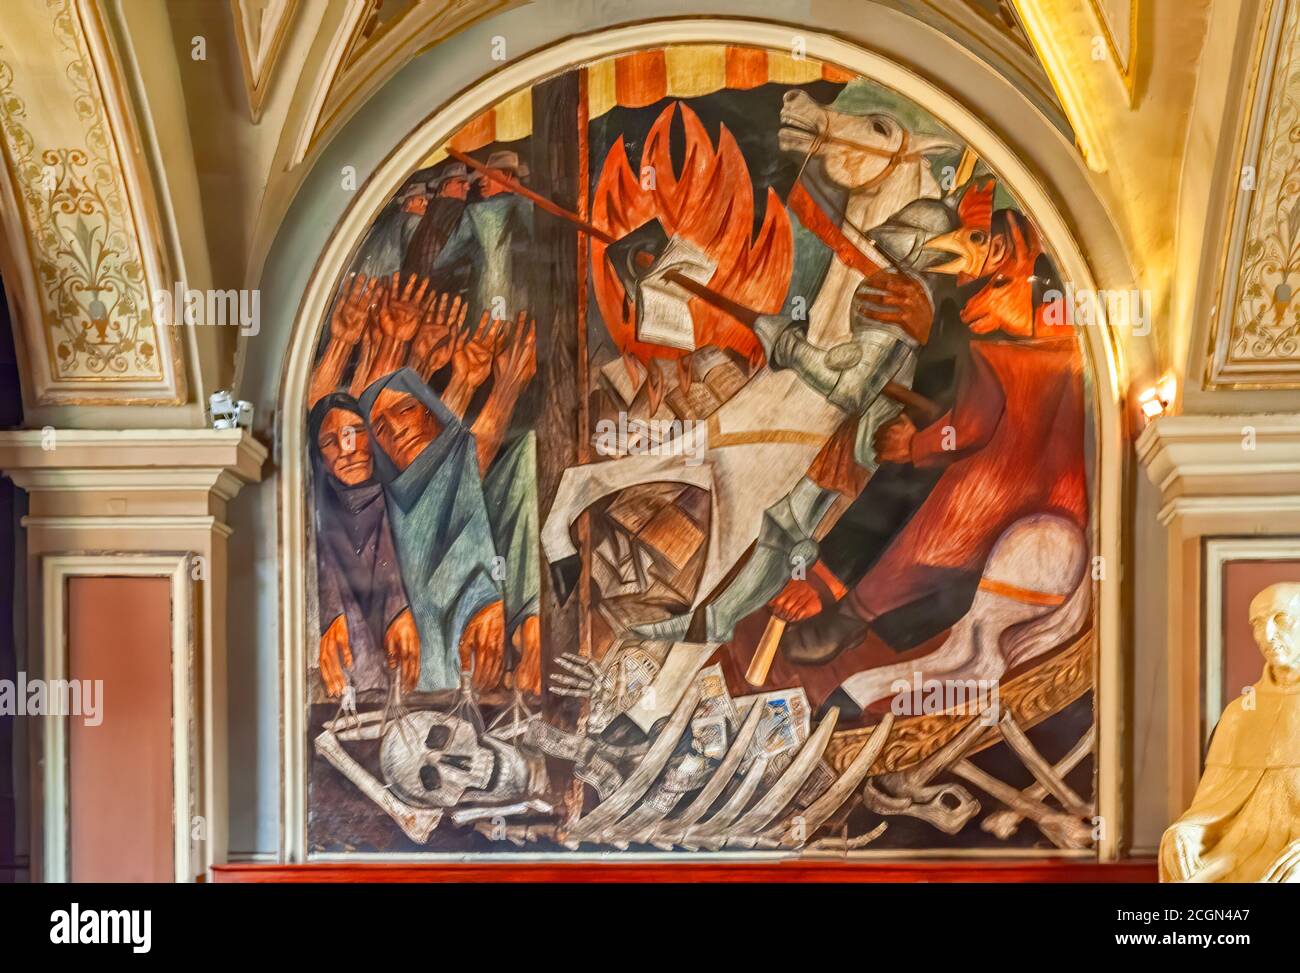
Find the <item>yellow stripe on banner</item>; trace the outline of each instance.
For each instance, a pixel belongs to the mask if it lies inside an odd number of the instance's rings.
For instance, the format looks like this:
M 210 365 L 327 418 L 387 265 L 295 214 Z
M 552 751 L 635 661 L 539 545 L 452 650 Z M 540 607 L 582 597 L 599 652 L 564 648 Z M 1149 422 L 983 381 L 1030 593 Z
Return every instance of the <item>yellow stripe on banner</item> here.
M 508 142 L 524 138 L 532 133 L 532 96 L 531 89 L 524 89 L 506 98 L 495 107 L 495 141 Z
M 588 93 L 588 120 L 594 120 L 613 108 L 617 104 L 616 86 L 615 59 L 611 57 L 595 63 L 587 67 L 588 75 L 587 89 Z
M 987 578 L 981 578 L 978 586 L 980 590 L 985 591 L 1025 603 L 1043 606 L 1058 606 L 1064 604 L 1066 596 L 1023 588 L 1009 583 Z
M 724 87 L 726 83 L 726 47 L 722 45 L 689 45 L 665 48 L 667 91 L 670 96 L 684 98 L 696 97 L 712 93 Z
M 785 84 L 803 84 L 822 79 L 822 62 L 806 58 L 796 60 L 793 56 L 780 52 L 768 51 L 768 78 L 770 82 Z

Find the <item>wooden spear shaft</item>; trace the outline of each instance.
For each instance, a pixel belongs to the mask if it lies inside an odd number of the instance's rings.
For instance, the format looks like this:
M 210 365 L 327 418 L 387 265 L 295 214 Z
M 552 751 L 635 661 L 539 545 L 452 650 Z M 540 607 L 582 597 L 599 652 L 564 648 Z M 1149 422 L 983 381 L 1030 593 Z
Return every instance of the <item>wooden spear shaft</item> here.
M 611 234 L 523 185 L 503 172 L 489 167 L 468 155 L 452 148 L 447 148 L 449 156 L 511 191 L 531 201 L 545 212 L 571 223 L 579 230 L 610 246 L 618 242 Z M 676 271 L 668 271 L 663 278 L 674 283 L 749 327 L 753 326 L 760 313 L 736 302 L 707 286 Z M 774 615 L 769 620 L 745 677 L 751 685 L 760 686 L 765 682 L 786 624 Z M 900 403 L 919 426 L 928 425 L 943 414 L 943 409 L 929 399 L 893 381 L 885 383 L 882 393 Z M 653 263 L 653 255 L 643 252 L 636 255 L 637 262 L 646 267 Z

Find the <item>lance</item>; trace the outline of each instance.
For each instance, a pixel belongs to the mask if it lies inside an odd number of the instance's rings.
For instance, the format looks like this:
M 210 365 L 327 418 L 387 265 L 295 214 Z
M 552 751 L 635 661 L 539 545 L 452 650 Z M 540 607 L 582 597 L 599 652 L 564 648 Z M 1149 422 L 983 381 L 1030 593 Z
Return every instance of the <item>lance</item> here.
M 492 168 L 455 148 L 447 148 L 448 155 L 509 191 L 530 201 L 544 212 L 563 220 L 609 247 L 617 246 L 621 241 L 608 232 L 523 185 L 503 171 Z M 663 273 L 663 279 L 675 284 L 751 328 L 761 314 L 674 269 Z M 773 615 L 769 619 L 746 674 L 746 680 L 757 687 L 764 683 L 785 626 L 785 621 Z M 900 404 L 918 426 L 929 425 L 944 412 L 936 403 L 900 384 L 889 380 L 882 389 L 882 393 Z M 833 248 L 843 256 L 853 256 L 852 263 L 864 270 L 875 264 L 833 224 L 826 220 L 823 230 L 831 235 Z M 653 266 L 655 255 L 646 250 L 639 250 L 631 257 L 634 263 L 643 273 Z
M 449 156 L 497 183 L 509 191 L 529 200 L 544 211 L 571 224 L 576 228 L 609 246 L 616 246 L 621 241 L 605 230 L 520 183 L 501 170 L 490 168 L 478 160 L 454 148 L 447 148 Z M 760 313 L 677 271 L 671 270 L 665 273 L 664 278 L 729 315 L 748 327 L 753 327 Z M 897 383 L 888 382 L 882 393 L 904 405 L 915 420 L 927 424 L 943 412 L 930 400 Z M 633 257 L 640 267 L 647 270 L 654 264 L 654 255 L 642 249 Z

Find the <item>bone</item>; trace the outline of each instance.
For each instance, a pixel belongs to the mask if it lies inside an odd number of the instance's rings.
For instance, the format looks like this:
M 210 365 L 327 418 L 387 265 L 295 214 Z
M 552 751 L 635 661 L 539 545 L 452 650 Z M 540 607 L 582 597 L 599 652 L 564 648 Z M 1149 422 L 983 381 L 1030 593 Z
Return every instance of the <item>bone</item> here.
M 548 824 L 538 825 L 508 825 L 502 828 L 492 821 L 477 821 L 474 826 L 476 831 L 493 841 L 506 840 L 519 847 L 542 842 L 557 842 L 557 826 Z
M 752 847 L 761 833 L 781 811 L 787 807 L 816 767 L 829 743 L 839 715 L 838 707 L 832 707 L 776 782 L 758 802 L 736 822 L 727 836 L 727 843 L 745 847 Z
M 532 799 L 503 806 L 493 806 L 466 808 L 452 812 L 450 816 L 454 824 L 459 826 L 486 819 L 502 819 L 528 813 L 550 814 L 554 810 L 551 804 L 539 799 Z
M 1015 811 L 1007 809 L 1001 809 L 992 812 L 984 818 L 980 825 L 983 830 L 1005 840 L 1015 833 L 1024 817 Z M 1087 731 L 1065 756 L 1052 767 L 1057 776 L 1063 777 L 1069 773 L 1092 751 L 1095 739 L 1095 727 L 1090 727 Z M 1032 801 L 1041 801 L 1047 794 L 1047 788 L 1037 782 L 1021 792 L 1021 796 Z
M 997 779 L 966 760 L 961 760 L 952 767 L 953 773 L 986 792 L 1024 817 L 1034 821 L 1042 833 L 1058 847 L 1076 849 L 1089 847 L 1092 842 L 1091 830 L 1084 822 L 1075 817 L 1052 809 L 1040 802 L 1027 799 L 1015 788 Z
M 1091 809 L 1064 780 L 1038 751 L 1013 719 L 1010 713 L 1005 713 L 999 723 L 999 729 L 1008 744 L 1031 772 L 1038 783 L 1059 802 L 1066 811 L 1080 817 L 1090 816 Z
M 568 840 L 579 841 L 592 836 L 621 818 L 645 793 L 668 762 L 700 699 L 700 688 L 693 682 L 678 704 L 667 725 L 656 739 L 643 759 L 614 793 L 569 829 Z
M 765 834 L 764 839 L 775 839 L 784 847 L 798 847 L 814 834 L 846 801 L 863 780 L 884 746 L 893 726 L 894 718 L 892 713 L 887 713 L 844 772 L 825 793 L 800 813 L 792 816 Z M 803 837 L 796 840 L 794 836 L 799 821 Z
M 710 841 L 726 829 L 746 807 L 757 789 L 768 761 L 767 755 L 755 757 L 736 790 L 718 811 L 709 819 L 688 829 L 678 844 L 690 851 L 697 850 L 706 841 Z
M 963 757 L 989 727 L 985 717 L 987 708 L 968 721 L 959 733 L 919 764 L 907 771 L 881 775 L 863 784 L 862 801 L 869 809 L 879 814 L 912 816 L 922 820 L 946 834 L 956 834 L 979 812 L 981 805 L 966 788 L 956 784 L 929 785 L 933 777 Z
M 956 784 L 947 784 L 912 788 L 908 795 L 900 797 L 891 795 L 870 780 L 863 785 L 862 798 L 864 805 L 877 814 L 910 816 L 922 820 L 946 834 L 955 835 L 982 809 L 980 803 L 966 788 Z
M 387 813 L 409 838 L 418 844 L 424 844 L 441 821 L 443 813 L 441 809 L 423 809 L 411 807 L 395 797 L 345 751 L 336 736 L 330 730 L 324 730 L 314 741 L 316 751 L 338 770 L 366 796 Z
M 882 822 L 873 829 L 865 834 L 849 838 L 840 836 L 824 838 L 808 846 L 808 850 L 814 852 L 845 852 L 862 848 L 874 841 L 887 830 L 887 822 Z
M 680 840 L 688 829 L 701 819 L 721 794 L 733 777 L 749 748 L 764 714 L 763 696 L 751 705 L 749 712 L 729 750 L 705 786 L 681 815 L 671 821 L 660 824 L 648 838 L 655 846 L 667 849 Z

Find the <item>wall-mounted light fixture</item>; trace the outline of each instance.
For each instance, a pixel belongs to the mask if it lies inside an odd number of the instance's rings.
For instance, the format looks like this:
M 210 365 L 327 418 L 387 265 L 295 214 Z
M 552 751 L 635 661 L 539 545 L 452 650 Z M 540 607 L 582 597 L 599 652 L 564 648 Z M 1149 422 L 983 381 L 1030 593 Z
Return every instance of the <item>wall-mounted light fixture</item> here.
M 1171 374 L 1161 379 L 1159 383 L 1148 388 L 1139 394 L 1137 401 L 1144 417 L 1148 424 L 1156 418 L 1166 413 L 1175 401 L 1177 390 L 1177 378 Z

